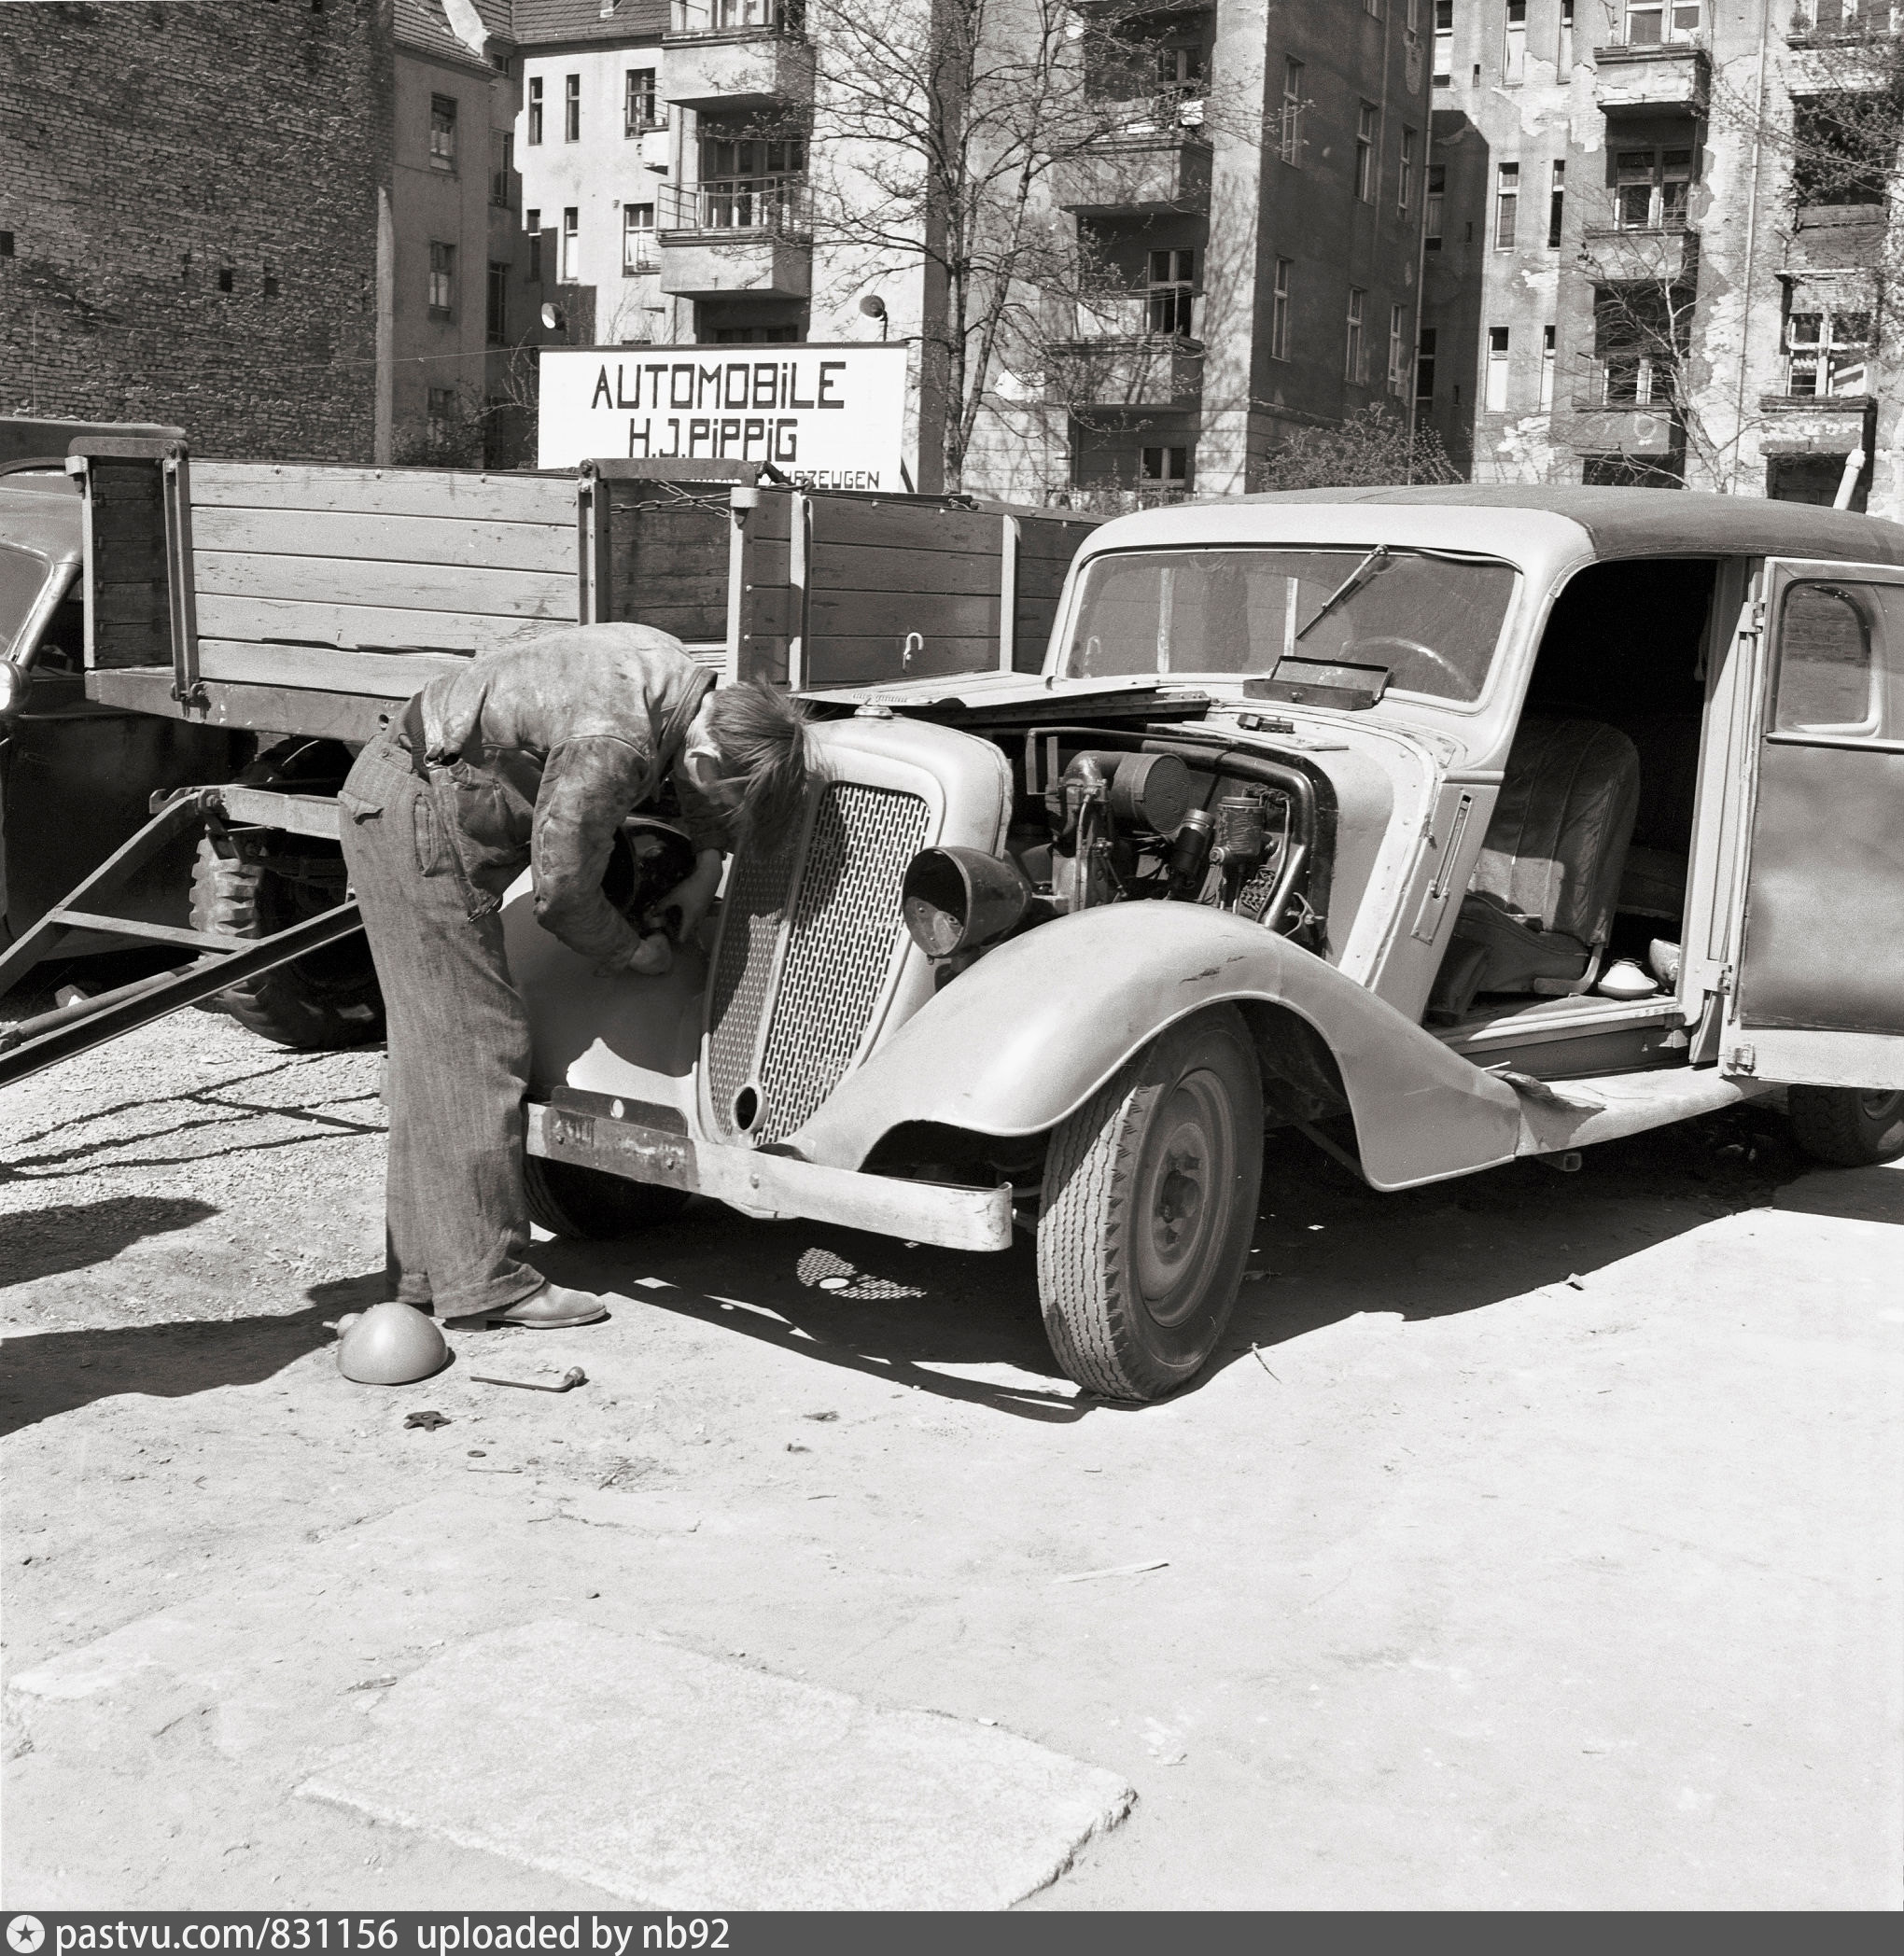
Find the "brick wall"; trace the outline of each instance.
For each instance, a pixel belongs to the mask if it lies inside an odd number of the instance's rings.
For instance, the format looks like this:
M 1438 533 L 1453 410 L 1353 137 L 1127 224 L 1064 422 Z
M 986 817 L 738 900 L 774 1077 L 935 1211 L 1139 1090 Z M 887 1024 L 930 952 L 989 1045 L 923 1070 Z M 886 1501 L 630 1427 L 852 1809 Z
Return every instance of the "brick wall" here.
M 0 6 L 0 412 L 179 423 L 202 455 L 371 461 L 375 398 L 377 187 L 390 183 L 392 56 L 389 0 L 139 0 L 139 4 Z

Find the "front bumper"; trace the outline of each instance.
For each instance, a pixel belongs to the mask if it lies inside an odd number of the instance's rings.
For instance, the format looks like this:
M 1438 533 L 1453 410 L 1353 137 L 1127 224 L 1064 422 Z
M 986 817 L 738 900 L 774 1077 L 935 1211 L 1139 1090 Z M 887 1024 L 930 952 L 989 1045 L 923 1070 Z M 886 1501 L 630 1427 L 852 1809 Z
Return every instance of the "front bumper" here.
M 826 1167 L 749 1149 L 718 1145 L 605 1114 L 534 1101 L 526 1108 L 528 1153 L 712 1197 L 758 1219 L 804 1218 L 962 1250 L 1001 1250 L 1013 1241 L 1011 1185 L 984 1189 L 916 1181 Z

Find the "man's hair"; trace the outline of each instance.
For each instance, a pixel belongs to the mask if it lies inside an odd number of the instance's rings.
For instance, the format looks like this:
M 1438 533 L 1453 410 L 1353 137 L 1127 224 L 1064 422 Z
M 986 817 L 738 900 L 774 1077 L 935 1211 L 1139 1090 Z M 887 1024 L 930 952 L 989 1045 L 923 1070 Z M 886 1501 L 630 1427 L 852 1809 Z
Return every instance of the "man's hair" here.
M 735 821 L 736 839 L 775 852 L 798 831 L 809 780 L 821 770 L 805 707 L 783 691 L 758 679 L 717 689 L 708 708 L 708 734 L 721 756 L 722 779 L 743 784 Z

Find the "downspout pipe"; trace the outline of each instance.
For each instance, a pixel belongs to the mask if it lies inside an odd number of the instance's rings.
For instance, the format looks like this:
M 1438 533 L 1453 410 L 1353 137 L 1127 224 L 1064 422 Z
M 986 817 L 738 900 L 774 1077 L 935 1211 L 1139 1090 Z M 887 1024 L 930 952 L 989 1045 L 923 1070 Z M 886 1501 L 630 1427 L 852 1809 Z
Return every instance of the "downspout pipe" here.
M 1756 238 L 1761 184 L 1763 144 L 1761 140 L 1768 63 L 1771 0 L 1760 0 L 1760 18 L 1752 147 L 1752 165 L 1748 200 L 1742 302 L 1742 314 L 1732 447 L 1733 459 L 1726 487 L 1728 493 L 1736 493 L 1739 471 L 1739 445 L 1743 436 L 1747 383 L 1753 282 L 1756 266 Z

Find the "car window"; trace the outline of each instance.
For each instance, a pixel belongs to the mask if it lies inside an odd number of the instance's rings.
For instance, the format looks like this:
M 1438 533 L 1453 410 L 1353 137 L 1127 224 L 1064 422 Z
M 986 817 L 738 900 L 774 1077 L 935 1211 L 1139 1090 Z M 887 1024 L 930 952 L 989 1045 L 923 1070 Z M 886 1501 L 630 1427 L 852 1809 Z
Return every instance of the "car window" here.
M 1872 636 L 1867 611 L 1849 589 L 1802 581 L 1787 590 L 1781 615 L 1774 730 L 1788 733 L 1853 733 L 1876 731 L 1877 691 Z
M 0 543 L 0 657 L 7 650 L 45 584 L 49 570 L 46 559 L 35 553 Z
M 1385 667 L 1391 688 L 1466 702 L 1479 697 L 1512 595 L 1517 574 L 1506 565 L 1435 553 L 1368 547 L 1335 550 L 1191 549 L 1107 554 L 1087 564 L 1064 671 L 1069 677 L 1092 678 L 1142 673 L 1270 675 L 1285 655 L 1309 663 Z M 1360 580 L 1333 606 L 1327 605 L 1359 572 Z

